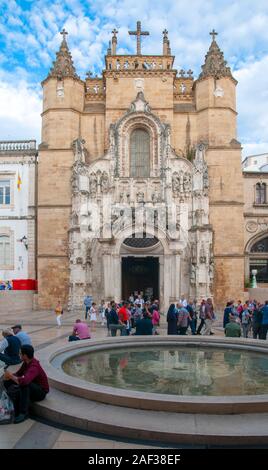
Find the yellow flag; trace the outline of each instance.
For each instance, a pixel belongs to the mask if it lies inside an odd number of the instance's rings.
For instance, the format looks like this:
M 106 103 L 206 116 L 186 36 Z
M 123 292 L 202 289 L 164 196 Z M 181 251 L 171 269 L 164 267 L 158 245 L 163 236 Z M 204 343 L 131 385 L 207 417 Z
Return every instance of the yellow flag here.
M 20 190 L 21 189 L 21 185 L 22 183 L 21 178 L 19 173 L 18 171 L 17 184 L 17 189 Z

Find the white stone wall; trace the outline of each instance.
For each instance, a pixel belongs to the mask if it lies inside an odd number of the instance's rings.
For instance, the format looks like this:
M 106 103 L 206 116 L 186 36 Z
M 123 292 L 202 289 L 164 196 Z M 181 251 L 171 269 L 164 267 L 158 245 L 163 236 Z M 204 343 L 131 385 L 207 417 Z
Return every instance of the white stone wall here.
M 0 234 L 6 234 L 10 233 L 12 237 L 11 256 L 13 265 L 11 269 L 0 269 L 0 280 L 26 279 L 35 277 L 34 266 L 34 222 L 33 218 L 35 213 L 34 200 L 35 164 L 29 162 L 30 159 L 24 158 L 25 163 L 22 163 L 23 159 L 18 156 L 13 156 L 0 159 L 0 179 L 11 179 L 11 203 L 9 207 L 0 207 Z M 17 189 L 18 171 L 21 179 L 21 190 Z M 23 243 L 19 240 L 27 236 L 28 250 Z M 11 159 L 12 163 L 7 163 L 7 158 Z

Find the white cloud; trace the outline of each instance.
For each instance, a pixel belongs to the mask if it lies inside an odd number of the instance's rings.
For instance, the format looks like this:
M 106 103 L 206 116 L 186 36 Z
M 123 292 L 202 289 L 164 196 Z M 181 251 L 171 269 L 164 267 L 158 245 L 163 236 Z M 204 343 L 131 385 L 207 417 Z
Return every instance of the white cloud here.
M 24 129 L 27 134 L 35 133 L 40 122 L 40 118 L 36 118 L 36 108 L 40 109 L 39 83 L 48 73 L 59 47 L 61 38 L 59 33 L 64 26 L 69 33 L 67 39 L 77 72 L 83 78 L 86 70 L 91 70 L 94 74 L 101 71 L 104 65 L 104 58 L 113 27 L 118 28 L 118 53 L 130 52 L 134 53 L 136 46 L 135 37 L 129 36 L 128 31 L 136 29 L 136 21 L 141 20 L 143 30 L 150 30 L 150 36 L 142 38 L 142 50 L 144 54 L 162 54 L 162 30 L 168 28 L 172 53 L 176 56 L 175 68 L 193 69 L 197 79 L 210 43 L 209 31 L 214 27 L 219 33 L 217 40 L 229 64 L 235 71 L 235 76 L 239 82 L 237 88 L 237 103 L 239 130 L 239 138 L 244 148 L 243 154 L 266 151 L 268 120 L 268 97 L 266 79 L 268 68 L 267 46 L 268 42 L 268 0 L 259 0 L 255 3 L 250 0 L 191 0 L 188 4 L 183 0 L 97 0 L 36 0 L 28 3 L 29 8 L 24 10 L 15 0 L 0 0 L 0 12 L 4 10 L 5 15 L 1 18 L 0 31 L 4 39 L 6 58 L 0 50 L 0 64 L 14 70 L 8 78 L 4 77 L 0 82 L 2 97 L 4 92 L 9 98 L 4 101 L 5 109 L 0 110 L 1 122 L 1 138 L 5 138 L 4 133 L 15 135 L 17 129 Z M 34 107 L 33 115 L 29 109 L 28 117 L 22 122 L 19 117 L 23 115 L 22 103 L 26 101 Z M 30 77 L 17 68 L 18 61 L 31 72 Z M 17 109 L 12 98 L 14 92 L 20 105 Z M 3 114 L 7 109 L 7 118 L 4 122 Z M 33 128 L 26 129 L 26 122 Z M 9 99 L 13 106 L 7 106 Z M 22 123 L 20 128 L 16 125 Z
M 267 111 L 268 99 L 267 78 L 268 70 L 268 54 L 260 60 L 243 64 L 242 68 L 233 74 L 238 81 L 237 90 L 237 108 L 239 115 L 238 121 L 239 123 L 239 138 L 242 142 L 244 149 L 243 154 L 245 156 L 256 152 L 260 153 L 268 151 L 268 121 L 268 113 Z M 266 150 L 264 145 L 267 145 Z
M 1 104 L 0 109 L 0 140 L 35 139 L 40 143 L 40 136 L 41 120 L 40 115 L 42 107 L 42 103 L 39 90 L 30 87 L 28 83 L 23 80 L 18 81 L 16 84 L 10 84 L 9 81 L 3 80 L 0 75 L 0 100 Z

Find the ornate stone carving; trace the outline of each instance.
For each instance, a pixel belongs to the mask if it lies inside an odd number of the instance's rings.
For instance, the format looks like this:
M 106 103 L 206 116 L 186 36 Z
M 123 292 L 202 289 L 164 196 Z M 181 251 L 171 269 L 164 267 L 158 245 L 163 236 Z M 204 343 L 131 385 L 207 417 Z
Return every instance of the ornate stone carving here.
M 109 190 L 109 178 L 107 173 L 105 172 L 104 171 L 101 175 L 100 180 L 101 189 L 102 193 L 107 193 Z
M 96 174 L 95 173 L 91 173 L 89 179 L 89 187 L 90 195 L 91 197 L 95 197 L 97 193 L 97 183 L 98 183 Z
M 191 264 L 190 273 L 190 282 L 192 286 L 196 285 L 196 269 L 197 269 L 195 265 L 193 264 Z
M 210 33 L 213 37 L 213 39 L 208 52 L 205 57 L 205 62 L 202 67 L 202 71 L 199 76 L 199 79 L 201 79 L 212 76 L 216 79 L 223 77 L 229 77 L 233 78 L 230 67 L 227 66 L 227 62 L 225 61 L 223 53 L 220 49 L 214 37 L 217 33 L 214 32 Z
M 64 30 L 60 33 L 64 36 L 59 50 L 56 55 L 56 59 L 53 63 L 53 65 L 48 76 L 49 77 L 54 77 L 60 79 L 67 77 L 71 77 L 79 80 L 79 76 L 76 73 L 75 66 L 74 68 L 72 57 L 68 47 L 67 42 L 65 37 L 68 33 Z
M 185 193 L 189 193 L 192 189 L 192 181 L 191 174 L 189 173 L 185 173 L 183 176 L 183 189 Z
M 256 221 L 252 220 L 246 223 L 246 230 L 250 233 L 255 233 L 258 229 L 258 223 Z
M 200 248 L 199 257 L 199 262 L 202 263 L 206 263 L 207 258 L 206 257 L 205 248 L 203 243 L 202 243 Z
M 161 201 L 161 196 L 159 192 L 155 191 L 154 191 L 151 196 L 151 199 L 153 203 L 156 203 Z
M 176 171 L 172 176 L 172 190 L 175 197 L 178 196 L 181 191 L 181 181 L 180 176 Z
M 209 265 L 209 278 L 210 284 L 213 284 L 214 276 L 214 261 L 215 260 L 211 259 Z
M 139 203 L 143 203 L 145 202 L 144 197 L 144 192 L 140 191 L 139 191 L 136 196 L 137 202 Z

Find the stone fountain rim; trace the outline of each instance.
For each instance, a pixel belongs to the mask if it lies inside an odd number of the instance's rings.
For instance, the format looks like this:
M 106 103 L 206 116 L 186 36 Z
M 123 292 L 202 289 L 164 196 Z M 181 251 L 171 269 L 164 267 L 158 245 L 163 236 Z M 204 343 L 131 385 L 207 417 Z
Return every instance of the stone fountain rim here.
M 217 414 L 261 412 L 268 411 L 268 394 L 259 395 L 199 396 L 179 396 L 136 391 L 104 386 L 73 377 L 63 372 L 61 365 L 68 357 L 73 357 L 84 352 L 92 352 L 114 348 L 116 349 L 128 346 L 146 346 L 156 344 L 160 345 L 183 344 L 208 347 L 230 348 L 268 354 L 268 345 L 262 340 L 247 340 L 239 338 L 203 338 L 172 336 L 142 336 L 134 337 L 122 337 L 108 338 L 104 340 L 84 340 L 80 342 L 68 343 L 60 348 L 56 345 L 39 351 L 38 356 L 48 375 L 50 384 L 55 388 L 69 394 L 99 402 L 131 408 L 194 413 L 206 413 Z M 61 356 L 65 359 L 56 367 L 52 364 Z

